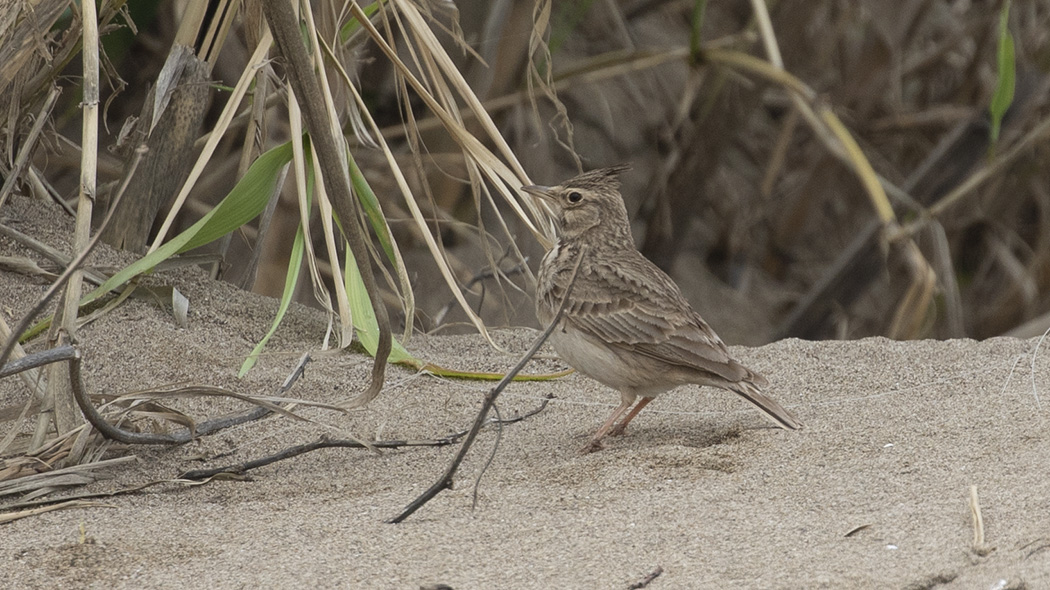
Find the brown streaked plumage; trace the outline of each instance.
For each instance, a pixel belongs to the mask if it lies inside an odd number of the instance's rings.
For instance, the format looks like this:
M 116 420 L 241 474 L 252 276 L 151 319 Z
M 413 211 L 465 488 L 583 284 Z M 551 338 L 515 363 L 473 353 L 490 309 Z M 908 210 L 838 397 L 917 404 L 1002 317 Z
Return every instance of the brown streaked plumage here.
M 684 384 L 710 385 L 734 392 L 753 404 L 784 429 L 798 429 L 802 424 L 787 410 L 759 390 L 767 381 L 732 358 L 722 340 L 687 302 L 672 279 L 635 249 L 617 177 L 627 165 L 590 171 L 552 187 L 530 185 L 521 189 L 548 202 L 555 211 L 559 242 L 545 255 L 539 270 L 536 301 L 538 320 L 545 325 L 552 321 L 564 295 L 580 252 L 585 251 L 573 289 L 560 324 L 549 339 L 562 358 L 579 372 L 621 392 L 621 402 L 591 440 L 584 452 L 602 449 L 601 439 L 608 434 L 622 434 L 628 424 L 656 395 Z

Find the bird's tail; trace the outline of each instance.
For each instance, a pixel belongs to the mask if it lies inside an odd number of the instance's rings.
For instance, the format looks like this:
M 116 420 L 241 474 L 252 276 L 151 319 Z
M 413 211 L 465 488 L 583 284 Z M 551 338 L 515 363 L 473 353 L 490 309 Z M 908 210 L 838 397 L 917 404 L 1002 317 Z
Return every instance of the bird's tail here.
M 802 423 L 776 401 L 760 392 L 756 385 L 747 381 L 740 381 L 730 385 L 731 389 L 761 410 L 780 427 L 791 430 L 796 430 L 802 427 Z

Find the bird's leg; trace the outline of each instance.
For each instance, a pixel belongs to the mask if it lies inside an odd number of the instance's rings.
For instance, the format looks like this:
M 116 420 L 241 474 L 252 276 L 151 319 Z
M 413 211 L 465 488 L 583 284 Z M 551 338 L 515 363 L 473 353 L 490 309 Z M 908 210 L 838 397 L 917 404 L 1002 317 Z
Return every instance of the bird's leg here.
M 610 430 L 608 434 L 612 436 L 619 436 L 624 434 L 628 424 L 640 411 L 654 399 L 653 397 L 642 397 L 622 421 Z
M 632 399 L 624 399 L 620 405 L 614 410 L 608 419 L 598 430 L 594 435 L 591 440 L 580 452 L 584 454 L 601 450 L 603 447 L 601 440 L 606 435 L 616 422 L 630 407 L 634 400 Z

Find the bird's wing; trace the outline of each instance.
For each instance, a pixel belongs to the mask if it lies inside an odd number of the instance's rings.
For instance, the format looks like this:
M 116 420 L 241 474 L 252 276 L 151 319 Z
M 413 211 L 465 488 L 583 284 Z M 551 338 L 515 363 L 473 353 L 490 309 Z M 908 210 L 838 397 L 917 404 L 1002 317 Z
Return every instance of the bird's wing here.
M 618 260 L 613 264 L 596 259 L 581 275 L 573 289 L 565 316 L 576 328 L 604 341 L 670 364 L 708 373 L 733 383 L 745 380 L 761 385 L 765 380 L 731 358 L 724 343 L 710 327 L 689 305 L 672 279 L 639 254 L 636 259 Z

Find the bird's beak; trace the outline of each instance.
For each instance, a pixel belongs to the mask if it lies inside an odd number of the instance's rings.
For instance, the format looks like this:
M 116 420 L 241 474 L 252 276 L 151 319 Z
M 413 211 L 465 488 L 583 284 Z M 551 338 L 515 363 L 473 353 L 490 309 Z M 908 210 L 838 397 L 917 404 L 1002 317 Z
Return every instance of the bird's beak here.
M 521 190 L 531 195 L 553 202 L 555 198 L 551 194 L 552 187 L 537 185 L 530 185 L 521 187 Z

